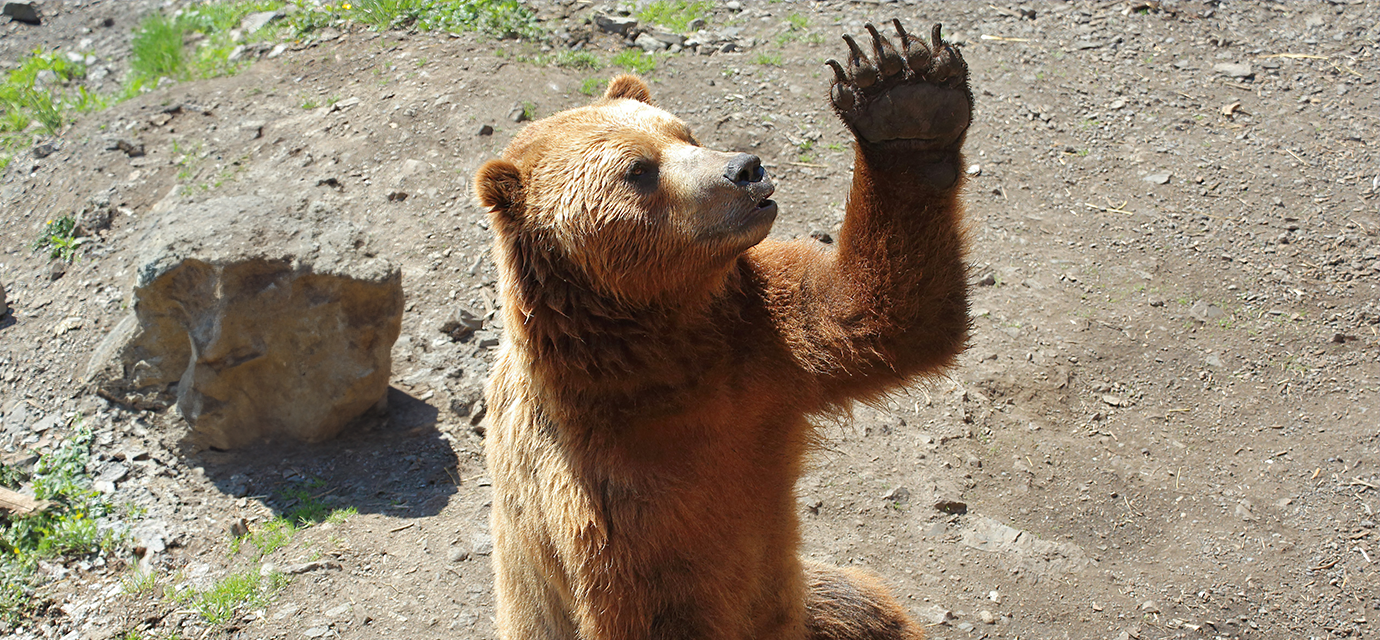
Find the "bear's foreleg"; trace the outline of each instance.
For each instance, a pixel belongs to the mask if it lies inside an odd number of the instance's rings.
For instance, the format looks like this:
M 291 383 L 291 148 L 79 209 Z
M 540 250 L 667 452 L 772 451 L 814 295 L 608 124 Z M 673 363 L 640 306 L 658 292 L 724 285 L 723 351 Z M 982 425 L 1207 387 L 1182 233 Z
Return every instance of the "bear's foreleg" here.
M 870 58 L 851 37 L 845 36 L 851 54 L 847 67 L 829 60 L 836 74 L 830 98 L 835 111 L 856 136 L 854 176 L 836 251 L 831 256 L 801 243 L 765 243 L 754 250 L 755 267 L 768 286 L 763 296 L 794 356 L 818 381 L 820 408 L 844 406 L 853 400 L 871 400 L 916 376 L 938 371 L 950 365 L 966 344 L 968 324 L 965 232 L 959 194 L 964 173 L 961 149 L 971 117 L 972 100 L 967 84 L 967 67 L 957 50 L 940 40 L 938 24 L 928 45 L 906 34 L 897 21 L 901 50 L 867 24 L 873 43 Z

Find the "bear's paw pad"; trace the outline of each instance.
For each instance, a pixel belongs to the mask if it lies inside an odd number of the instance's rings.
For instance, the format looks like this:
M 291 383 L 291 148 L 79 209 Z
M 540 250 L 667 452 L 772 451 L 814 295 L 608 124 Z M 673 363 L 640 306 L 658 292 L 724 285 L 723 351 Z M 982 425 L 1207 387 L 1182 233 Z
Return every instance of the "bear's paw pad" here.
M 968 68 L 959 51 L 940 37 L 941 25 L 935 24 L 928 44 L 906 32 L 898 20 L 893 20 L 900 46 L 899 50 L 871 24 L 864 25 L 872 39 L 872 57 L 867 56 L 851 36 L 843 35 L 849 51 L 847 68 L 832 58 L 826 62 L 836 74 L 829 94 L 833 107 L 861 141 L 881 145 L 904 145 L 908 147 L 936 151 L 957 149 L 970 122 L 972 102 L 968 86 Z

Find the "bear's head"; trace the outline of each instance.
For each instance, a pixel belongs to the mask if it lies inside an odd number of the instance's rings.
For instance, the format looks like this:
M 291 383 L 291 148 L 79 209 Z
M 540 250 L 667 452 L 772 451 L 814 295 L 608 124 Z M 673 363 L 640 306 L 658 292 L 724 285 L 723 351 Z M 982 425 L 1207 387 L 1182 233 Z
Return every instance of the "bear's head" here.
M 552 278 L 612 299 L 638 304 L 692 295 L 720 281 L 739 255 L 766 237 L 776 214 L 772 184 L 756 156 L 714 151 L 701 147 L 683 121 L 652 105 L 647 84 L 632 75 L 615 77 L 600 101 L 531 123 L 513 139 L 500 159 L 487 162 L 476 174 L 475 190 L 480 203 L 490 211 L 506 278 L 516 278 L 515 286 L 542 287 Z

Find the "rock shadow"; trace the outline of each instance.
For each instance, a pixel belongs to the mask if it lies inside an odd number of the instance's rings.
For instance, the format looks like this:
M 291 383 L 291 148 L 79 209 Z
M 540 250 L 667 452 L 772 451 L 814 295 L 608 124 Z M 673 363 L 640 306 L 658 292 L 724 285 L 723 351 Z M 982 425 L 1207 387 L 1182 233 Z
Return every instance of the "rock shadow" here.
M 321 521 L 337 510 L 353 508 L 360 513 L 373 513 L 405 518 L 437 516 L 457 491 L 458 457 L 437 426 L 439 410 L 425 401 L 390 386 L 386 410 L 362 416 L 334 440 L 325 443 L 267 442 L 231 451 L 206 450 L 187 456 L 188 464 L 203 466 L 207 479 L 229 496 L 260 500 L 280 516 L 293 520 Z

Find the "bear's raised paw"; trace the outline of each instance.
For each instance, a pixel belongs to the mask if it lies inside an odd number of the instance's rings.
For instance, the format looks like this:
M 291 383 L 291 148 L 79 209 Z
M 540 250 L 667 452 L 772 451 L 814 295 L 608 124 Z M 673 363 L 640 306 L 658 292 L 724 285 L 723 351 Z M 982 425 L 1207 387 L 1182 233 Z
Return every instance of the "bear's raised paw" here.
M 873 55 L 869 58 L 850 35 L 842 36 L 850 50 L 847 69 L 833 58 L 826 62 L 836 74 L 829 94 L 833 107 L 862 143 L 928 151 L 955 151 L 961 146 L 971 118 L 972 100 L 968 84 L 968 68 L 959 51 L 940 37 L 941 25 L 934 25 L 929 45 L 907 33 L 898 20 L 893 20 L 900 46 L 900 51 L 871 24 L 864 25 L 872 38 Z

